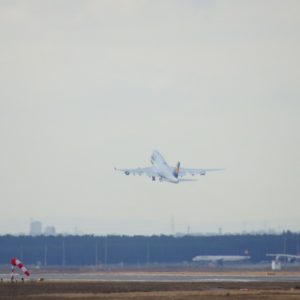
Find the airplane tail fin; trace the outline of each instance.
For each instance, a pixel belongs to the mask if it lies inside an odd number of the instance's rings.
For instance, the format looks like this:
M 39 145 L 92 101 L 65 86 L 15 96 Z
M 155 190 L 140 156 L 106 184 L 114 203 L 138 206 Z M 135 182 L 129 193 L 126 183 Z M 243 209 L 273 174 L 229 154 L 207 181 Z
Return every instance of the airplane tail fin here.
M 173 173 L 176 178 L 178 178 L 180 167 L 180 162 L 178 162 L 175 169 Z

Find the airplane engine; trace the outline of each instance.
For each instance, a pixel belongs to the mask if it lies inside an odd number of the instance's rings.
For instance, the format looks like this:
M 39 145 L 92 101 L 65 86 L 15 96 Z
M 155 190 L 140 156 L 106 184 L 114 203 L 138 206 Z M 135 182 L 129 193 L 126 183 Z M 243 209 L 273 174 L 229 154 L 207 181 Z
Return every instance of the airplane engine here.
M 220 259 L 216 261 L 216 265 L 220 267 L 223 267 L 224 266 L 224 262 L 223 259 Z
M 156 177 L 154 176 L 152 176 L 152 181 L 155 181 L 156 179 Z
M 207 174 L 205 173 L 207 172 L 203 171 L 199 174 L 203 176 Z
M 295 263 L 296 262 L 296 258 L 292 257 L 289 257 L 288 260 L 289 263 Z
M 125 171 L 124 173 L 125 175 L 129 175 L 131 173 L 129 171 Z

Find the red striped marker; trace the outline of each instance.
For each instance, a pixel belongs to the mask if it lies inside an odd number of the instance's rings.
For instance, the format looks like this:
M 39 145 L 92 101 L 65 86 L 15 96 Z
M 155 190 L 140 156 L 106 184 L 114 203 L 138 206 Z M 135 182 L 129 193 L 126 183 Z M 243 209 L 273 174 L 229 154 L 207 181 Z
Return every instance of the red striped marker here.
M 16 266 L 21 269 L 26 276 L 30 276 L 30 273 L 21 261 L 17 258 L 12 258 L 11 260 L 11 264 L 12 266 Z

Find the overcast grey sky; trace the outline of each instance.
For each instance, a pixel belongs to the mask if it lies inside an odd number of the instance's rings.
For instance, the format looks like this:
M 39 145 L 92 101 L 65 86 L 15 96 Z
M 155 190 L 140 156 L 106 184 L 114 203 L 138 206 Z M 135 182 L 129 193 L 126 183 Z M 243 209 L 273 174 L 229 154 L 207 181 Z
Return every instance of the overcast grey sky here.
M 55 225 L 58 231 L 73 232 L 76 226 L 81 232 L 101 234 L 115 233 L 134 234 L 171 233 L 171 215 L 175 221 L 175 231 L 185 232 L 189 225 L 191 232 L 217 231 L 220 226 L 225 231 L 236 231 L 266 228 L 300 230 L 300 158 L 300 117 L 300 32 L 300 1 L 214 1 L 206 0 L 192 1 L 8 1 L 0 0 L 0 204 L 0 234 L 7 233 L 28 232 L 30 218 L 41 220 L 44 225 Z M 180 160 L 184 167 L 227 167 L 226 172 L 210 174 L 195 183 L 173 184 L 152 183 L 147 177 L 127 177 L 113 171 L 113 166 L 130 167 L 149 166 L 151 152 L 157 148 L 171 165 Z

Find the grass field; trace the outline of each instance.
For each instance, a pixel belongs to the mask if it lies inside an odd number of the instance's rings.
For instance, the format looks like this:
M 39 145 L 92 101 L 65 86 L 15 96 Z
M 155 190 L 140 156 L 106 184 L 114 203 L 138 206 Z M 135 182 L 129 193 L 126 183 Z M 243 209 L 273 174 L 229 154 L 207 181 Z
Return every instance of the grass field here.
M 186 300 L 199 299 L 204 300 L 239 299 L 248 300 L 252 299 L 293 300 L 300 299 L 300 284 L 290 283 L 270 283 L 264 282 L 252 283 L 218 283 L 214 282 L 210 283 L 204 283 L 188 282 L 184 283 L 166 282 L 66 282 L 55 282 L 20 282 L 14 283 L 6 282 L 0 284 L 0 300 L 6 300 L 11 299 L 18 300 L 45 299 L 49 300 L 68 299 L 135 299 L 144 300 L 148 299 L 171 300 L 177 300 L 182 299 Z

